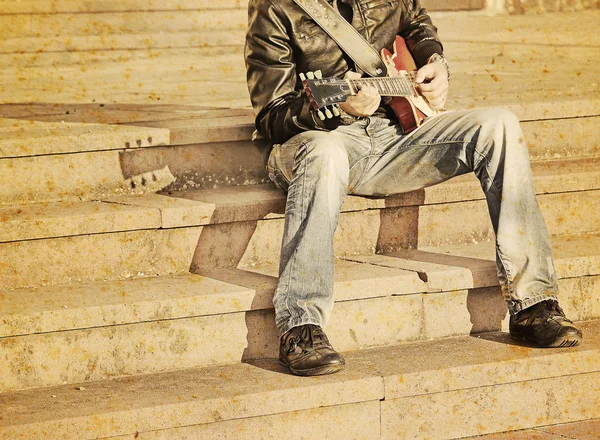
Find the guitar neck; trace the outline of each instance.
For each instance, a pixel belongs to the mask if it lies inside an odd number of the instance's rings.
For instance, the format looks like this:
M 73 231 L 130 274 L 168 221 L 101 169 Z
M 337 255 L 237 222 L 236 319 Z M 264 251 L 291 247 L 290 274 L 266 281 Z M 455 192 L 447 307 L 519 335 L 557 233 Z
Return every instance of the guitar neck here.
M 381 96 L 400 97 L 415 96 L 416 92 L 412 81 L 406 77 L 387 77 L 367 78 L 363 78 L 355 80 L 347 80 L 352 90 L 353 94 L 357 93 L 363 85 L 369 85 L 375 87 Z

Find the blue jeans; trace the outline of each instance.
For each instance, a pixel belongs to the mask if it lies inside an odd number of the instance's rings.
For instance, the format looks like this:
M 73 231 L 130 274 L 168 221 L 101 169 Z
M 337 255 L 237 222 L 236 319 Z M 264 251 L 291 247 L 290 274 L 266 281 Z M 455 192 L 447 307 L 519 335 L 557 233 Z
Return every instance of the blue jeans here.
M 496 237 L 497 268 L 501 287 L 511 315 L 546 299 L 556 299 L 557 285 L 547 230 L 536 199 L 528 154 L 519 122 L 515 115 L 503 109 L 475 109 L 465 111 L 445 112 L 430 118 L 420 127 L 405 136 L 399 127 L 387 119 L 369 117 L 331 131 L 307 131 L 295 136 L 283 144 L 274 146 L 269 158 L 268 167 L 270 177 L 287 195 L 278 284 L 274 299 L 277 326 L 281 334 L 296 326 L 307 324 L 326 326 L 333 307 L 333 239 L 342 203 L 346 194 L 381 196 L 417 190 L 472 171 L 481 182 Z

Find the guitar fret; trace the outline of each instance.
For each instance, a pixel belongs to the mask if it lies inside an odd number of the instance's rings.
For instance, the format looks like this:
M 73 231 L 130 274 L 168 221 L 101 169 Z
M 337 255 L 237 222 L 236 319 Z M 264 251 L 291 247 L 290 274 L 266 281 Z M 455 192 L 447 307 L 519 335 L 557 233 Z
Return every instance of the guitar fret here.
M 380 95 L 385 96 L 413 96 L 413 87 L 411 81 L 405 77 L 379 77 L 377 78 L 365 78 L 358 80 L 352 80 L 348 81 L 353 94 L 357 93 L 360 90 L 361 86 L 370 85 L 376 88 Z

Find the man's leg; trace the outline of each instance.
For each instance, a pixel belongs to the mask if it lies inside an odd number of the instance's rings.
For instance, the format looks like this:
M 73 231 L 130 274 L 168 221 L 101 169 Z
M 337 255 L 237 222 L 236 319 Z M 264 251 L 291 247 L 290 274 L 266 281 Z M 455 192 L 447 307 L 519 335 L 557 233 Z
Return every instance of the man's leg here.
M 311 375 L 332 373 L 343 368 L 344 360 L 329 344 L 321 328 L 327 324 L 333 305 L 333 238 L 337 225 L 340 208 L 348 189 L 353 166 L 363 147 L 368 155 L 368 137 L 359 135 L 365 131 L 358 127 L 344 127 L 333 132 L 309 131 L 296 136 L 284 144 L 274 147 L 269 159 L 269 169 L 271 177 L 277 185 L 288 191 L 285 214 L 285 223 L 280 260 L 279 281 L 274 300 L 276 324 L 282 336 L 279 359 L 296 374 Z
M 407 136 L 397 138 L 388 126 L 372 127 L 374 137 L 380 136 L 378 151 L 370 158 L 362 178 L 353 190 L 355 194 L 382 195 L 413 190 L 438 183 L 457 175 L 472 171 L 478 176 L 485 194 L 496 238 L 498 272 L 503 294 L 511 314 L 511 334 L 534 342 L 541 346 L 576 346 L 581 340 L 581 334 L 564 315 L 557 303 L 557 285 L 547 230 L 536 199 L 527 149 L 518 120 L 512 113 L 501 109 L 476 109 L 442 114 L 428 120 L 422 127 Z

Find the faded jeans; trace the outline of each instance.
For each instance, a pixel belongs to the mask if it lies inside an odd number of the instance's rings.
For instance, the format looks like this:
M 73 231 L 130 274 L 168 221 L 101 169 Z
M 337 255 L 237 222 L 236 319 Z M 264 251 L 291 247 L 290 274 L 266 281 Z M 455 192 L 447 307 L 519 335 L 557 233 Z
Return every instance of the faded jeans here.
M 403 135 L 401 129 L 388 120 L 376 117 L 365 118 L 332 131 L 309 131 L 298 134 L 282 145 L 275 145 L 269 157 L 268 168 L 271 179 L 287 193 L 284 230 L 280 260 L 279 283 L 273 300 L 276 316 L 276 324 L 281 334 L 296 326 L 307 324 L 326 326 L 333 307 L 333 272 L 334 264 L 333 241 L 341 206 L 346 194 L 381 196 L 417 190 L 472 171 L 478 178 L 485 195 L 496 239 L 496 260 L 502 293 L 511 315 L 546 299 L 556 299 L 557 285 L 547 230 L 536 199 L 528 154 L 519 122 L 515 115 L 505 110 L 489 108 L 442 113 L 430 118 L 420 127 L 407 135 Z

